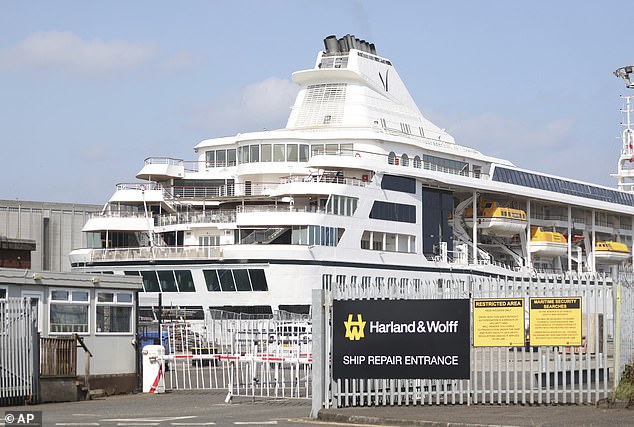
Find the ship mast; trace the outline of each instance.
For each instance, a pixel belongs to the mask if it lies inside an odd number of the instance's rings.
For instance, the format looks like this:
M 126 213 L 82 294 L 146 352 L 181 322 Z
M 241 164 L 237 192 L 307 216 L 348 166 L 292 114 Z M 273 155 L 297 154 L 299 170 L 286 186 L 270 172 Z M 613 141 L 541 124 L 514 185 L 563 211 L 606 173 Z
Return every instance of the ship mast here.
M 624 128 L 621 135 L 622 143 L 622 147 L 618 164 L 618 173 L 612 175 L 618 178 L 618 188 L 623 191 L 634 192 L 634 131 L 632 128 L 631 113 L 633 112 L 632 103 L 633 95 L 621 96 L 625 103 L 625 108 L 619 110 L 625 114 L 626 121 L 620 125 Z M 631 80 L 634 70 L 634 66 L 626 66 L 617 69 L 614 74 L 625 82 L 627 89 L 634 89 L 634 84 Z

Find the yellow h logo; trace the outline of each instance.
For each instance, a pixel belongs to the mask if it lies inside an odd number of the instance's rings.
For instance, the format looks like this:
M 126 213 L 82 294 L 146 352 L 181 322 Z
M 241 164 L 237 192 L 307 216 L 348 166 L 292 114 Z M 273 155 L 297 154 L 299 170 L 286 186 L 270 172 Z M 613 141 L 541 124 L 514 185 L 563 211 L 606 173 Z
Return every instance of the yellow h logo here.
M 349 313 L 348 317 L 348 321 L 343 321 L 346 329 L 345 337 L 352 341 L 353 340 L 359 340 L 364 337 L 364 330 L 366 322 L 362 318 L 362 314 L 357 314 L 357 320 L 353 322 L 353 315 Z

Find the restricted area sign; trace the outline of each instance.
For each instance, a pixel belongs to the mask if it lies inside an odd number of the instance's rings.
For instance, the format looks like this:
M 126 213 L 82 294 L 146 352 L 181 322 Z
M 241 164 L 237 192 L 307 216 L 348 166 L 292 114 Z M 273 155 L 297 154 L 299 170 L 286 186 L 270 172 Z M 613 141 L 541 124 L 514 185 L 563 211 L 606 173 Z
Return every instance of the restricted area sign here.
M 529 313 L 530 317 L 529 329 L 531 346 L 580 346 L 582 342 L 582 297 L 547 297 L 545 298 L 530 298 L 530 309 Z
M 473 299 L 473 343 L 474 347 L 516 346 L 524 346 L 525 342 L 525 325 L 524 298 L 507 298 L 505 299 Z

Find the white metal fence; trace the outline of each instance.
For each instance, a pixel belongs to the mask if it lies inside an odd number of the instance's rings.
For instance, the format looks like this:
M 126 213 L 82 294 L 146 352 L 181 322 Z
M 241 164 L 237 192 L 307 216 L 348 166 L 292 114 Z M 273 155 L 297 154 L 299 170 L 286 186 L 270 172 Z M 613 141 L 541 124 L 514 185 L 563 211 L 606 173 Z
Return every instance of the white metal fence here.
M 634 356 L 634 285 L 624 279 L 617 282 L 602 276 L 579 276 L 543 275 L 520 278 L 492 278 L 472 276 L 466 280 L 451 278 L 428 281 L 388 281 L 370 284 L 338 283 L 322 295 L 323 303 L 313 302 L 313 324 L 315 328 L 314 371 L 316 385 L 313 406 L 333 407 L 379 405 L 474 404 L 592 404 L 608 396 L 615 386 L 626 363 L 631 363 Z M 332 349 L 332 300 L 390 299 L 458 299 L 495 298 L 563 297 L 573 296 L 582 298 L 582 324 L 583 344 L 577 347 L 533 347 L 529 345 L 514 347 L 471 347 L 471 365 L 470 380 L 404 379 L 379 378 L 375 379 L 333 379 L 329 360 Z M 324 307 L 321 320 L 315 310 Z
M 37 395 L 39 372 L 38 347 L 36 323 L 36 313 L 32 307 L 30 298 L 10 298 L 0 301 L 0 406 L 7 405 L 14 405 L 37 401 Z
M 212 310 L 208 312 L 204 322 L 175 322 L 164 325 L 167 367 L 165 377 L 166 389 L 175 390 L 202 389 L 225 389 L 233 395 L 306 398 L 310 397 L 312 361 L 311 323 L 307 316 L 279 313 L 274 316 L 250 315 L 238 315 L 228 312 Z

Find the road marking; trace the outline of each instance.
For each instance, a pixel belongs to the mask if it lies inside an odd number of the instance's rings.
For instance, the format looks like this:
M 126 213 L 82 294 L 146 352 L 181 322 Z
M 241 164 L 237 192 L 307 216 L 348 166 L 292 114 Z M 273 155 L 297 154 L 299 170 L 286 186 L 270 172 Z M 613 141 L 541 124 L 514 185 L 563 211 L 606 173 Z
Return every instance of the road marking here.
M 57 423 L 54 425 L 61 426 L 84 426 L 95 425 L 99 426 L 100 424 L 96 422 L 69 422 L 67 423 Z
M 117 423 L 117 426 L 151 426 L 158 425 L 161 423 L 157 422 L 152 422 L 154 423 Z
M 107 419 L 101 419 L 98 421 L 113 422 L 138 422 L 142 423 L 147 422 L 156 422 L 160 423 L 161 422 L 181 420 L 187 419 L 196 418 L 196 416 L 183 416 L 179 417 L 169 417 L 147 418 L 129 418 Z
M 188 426 L 207 425 L 216 425 L 216 423 L 214 422 L 196 422 L 188 423 L 172 422 L 171 425 L 184 426 Z
M 256 421 L 250 422 L 252 421 L 247 422 L 243 422 L 237 421 L 232 424 L 239 425 L 276 425 L 279 423 L 276 421 Z

